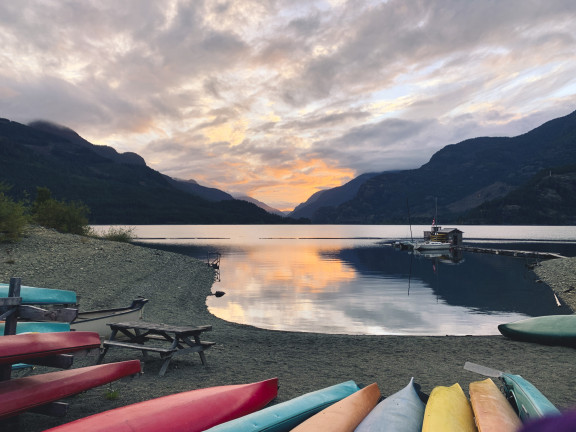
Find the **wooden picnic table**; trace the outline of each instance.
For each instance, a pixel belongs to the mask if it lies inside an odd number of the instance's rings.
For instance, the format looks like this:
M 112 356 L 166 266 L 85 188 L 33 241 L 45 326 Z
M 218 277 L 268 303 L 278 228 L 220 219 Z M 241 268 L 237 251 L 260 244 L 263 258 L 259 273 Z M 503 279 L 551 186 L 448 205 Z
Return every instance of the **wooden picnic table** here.
M 194 327 L 190 326 L 180 326 L 148 322 L 139 320 L 132 322 L 109 323 L 111 330 L 110 339 L 103 341 L 103 348 L 98 358 L 97 363 L 102 361 L 109 348 L 116 347 L 141 350 L 145 360 L 149 352 L 158 352 L 164 361 L 158 375 L 164 375 L 173 356 L 195 352 L 199 354 L 203 365 L 207 365 L 204 351 L 213 346 L 215 342 L 201 341 L 199 336 L 204 332 L 212 330 L 212 326 L 208 325 Z M 157 343 L 145 345 L 151 341 Z

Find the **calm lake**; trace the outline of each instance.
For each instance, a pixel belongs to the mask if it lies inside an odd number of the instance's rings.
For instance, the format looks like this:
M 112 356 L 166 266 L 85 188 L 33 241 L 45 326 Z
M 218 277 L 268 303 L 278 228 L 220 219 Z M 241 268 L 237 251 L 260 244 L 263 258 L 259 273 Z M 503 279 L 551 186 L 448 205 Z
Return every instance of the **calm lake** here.
M 553 291 L 543 283 L 537 283 L 535 274 L 527 267 L 536 260 L 497 255 L 464 252 L 459 257 L 437 254 L 421 254 L 395 248 L 389 244 L 394 240 L 415 238 L 420 239 L 429 226 L 301 225 L 214 225 L 172 226 L 132 226 L 139 244 L 188 255 L 207 262 L 209 253 L 221 253 L 219 276 L 212 291 L 225 291 L 223 298 L 209 297 L 207 303 L 211 313 L 226 320 L 269 329 L 328 333 L 390 335 L 499 335 L 496 325 L 532 316 L 570 313 L 565 306 L 558 307 Z M 576 227 L 457 226 L 464 234 L 464 244 L 495 248 L 554 252 L 567 256 L 576 256 Z

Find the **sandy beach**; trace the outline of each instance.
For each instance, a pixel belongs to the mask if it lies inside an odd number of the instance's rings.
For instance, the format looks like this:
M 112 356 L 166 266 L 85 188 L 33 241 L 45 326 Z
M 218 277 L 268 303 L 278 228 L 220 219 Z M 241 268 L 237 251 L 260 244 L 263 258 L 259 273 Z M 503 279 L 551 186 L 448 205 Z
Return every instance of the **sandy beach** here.
M 280 387 L 277 402 L 281 402 L 311 391 L 351 379 L 361 384 L 378 383 L 383 395 L 387 396 L 405 386 L 412 376 L 426 394 L 436 386 L 459 383 L 467 393 L 468 383 L 485 378 L 462 368 L 465 362 L 470 361 L 521 375 L 530 381 L 560 409 L 576 407 L 575 352 L 573 348 L 553 347 L 512 341 L 500 336 L 456 336 L 422 337 L 332 335 L 270 331 L 223 321 L 207 312 L 206 298 L 212 291 L 213 271 L 206 263 L 181 255 L 127 244 L 62 234 L 35 227 L 18 244 L 0 244 L 0 282 L 8 283 L 11 277 L 20 277 L 23 285 L 73 290 L 78 293 L 81 310 L 126 306 L 138 295 L 151 299 L 143 316 L 149 321 L 188 325 L 211 325 L 214 329 L 204 337 L 217 344 L 205 353 L 209 365 L 203 366 L 198 355 L 176 357 L 164 377 L 157 376 L 162 362 L 158 358 L 146 363 L 143 375 L 101 387 L 67 399 L 70 405 L 66 418 L 54 418 L 27 412 L 20 417 L 20 431 L 35 432 L 109 409 L 177 392 L 212 386 L 252 382 L 274 377 L 279 377 Z M 543 262 L 536 270 L 538 277 L 575 311 L 576 307 L 576 257 Z M 110 362 L 140 358 L 138 351 L 117 349 L 109 351 L 105 361 Z M 75 360 L 75 367 L 95 364 L 94 356 Z M 108 389 L 118 391 L 118 397 L 112 401 L 105 397 Z

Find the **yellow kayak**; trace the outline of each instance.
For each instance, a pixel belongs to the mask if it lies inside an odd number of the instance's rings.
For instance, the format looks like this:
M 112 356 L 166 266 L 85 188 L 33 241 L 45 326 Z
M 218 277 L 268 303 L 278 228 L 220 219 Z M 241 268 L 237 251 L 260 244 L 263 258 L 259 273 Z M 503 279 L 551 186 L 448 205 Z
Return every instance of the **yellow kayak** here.
M 492 380 L 488 378 L 482 381 L 472 382 L 469 387 L 470 399 L 474 414 L 477 427 L 480 432 L 517 432 L 522 426 L 522 422 L 510 404 Z
M 422 432 L 473 432 L 477 431 L 473 416 L 473 412 L 470 403 L 459 384 L 457 383 L 449 387 L 439 386 L 433 389 L 428 400 L 425 411 Z
M 380 391 L 376 383 L 373 383 L 334 404 L 311 417 L 292 430 L 294 432 L 316 432 L 320 431 L 341 432 L 353 432 L 355 429 L 376 405 L 381 397 Z

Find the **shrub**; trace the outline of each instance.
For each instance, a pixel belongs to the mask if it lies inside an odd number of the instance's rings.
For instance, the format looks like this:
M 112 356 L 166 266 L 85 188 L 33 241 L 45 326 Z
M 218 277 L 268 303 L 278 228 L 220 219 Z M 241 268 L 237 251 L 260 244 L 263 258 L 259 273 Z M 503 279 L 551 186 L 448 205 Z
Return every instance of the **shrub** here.
M 55 200 L 51 197 L 51 193 L 48 188 L 39 187 L 37 190 L 37 197 L 32 207 L 32 216 L 35 222 L 42 226 L 55 229 L 60 232 L 84 235 L 89 234 L 88 215 L 89 211 L 88 207 L 81 203 L 77 202 L 67 202 Z
M 13 201 L 10 197 L 6 196 L 4 192 L 9 188 L 5 185 L 0 183 L 0 242 L 4 242 L 17 241 L 21 236 L 28 222 L 28 217 L 26 213 L 26 207 L 22 203 Z
M 109 227 L 107 232 L 97 233 L 91 228 L 89 235 L 99 238 L 107 240 L 128 243 L 132 241 L 135 237 L 133 227 L 128 228 L 118 227 Z

